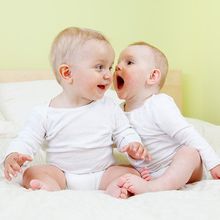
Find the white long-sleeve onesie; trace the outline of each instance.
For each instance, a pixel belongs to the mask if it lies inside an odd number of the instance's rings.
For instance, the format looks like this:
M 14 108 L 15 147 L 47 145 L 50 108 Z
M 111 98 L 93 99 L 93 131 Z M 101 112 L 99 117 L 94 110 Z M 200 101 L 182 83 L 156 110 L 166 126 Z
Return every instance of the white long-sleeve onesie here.
M 101 99 L 81 107 L 75 108 L 52 108 L 47 105 L 36 107 L 26 125 L 19 135 L 11 144 L 7 150 L 6 156 L 13 152 L 17 152 L 33 156 L 45 140 L 47 144 L 46 152 L 47 154 L 47 163 L 56 166 L 65 172 L 69 172 L 75 174 L 82 174 L 101 171 L 106 169 L 115 162 L 112 152 L 112 143 L 115 143 L 119 150 L 124 146 L 132 142 L 141 142 L 140 138 L 137 134 L 131 127 L 127 118 L 119 106 L 109 97 L 104 97 Z
M 142 143 L 146 146 L 152 157 L 152 161 L 149 162 L 145 161 L 135 161 L 130 158 L 130 162 L 136 167 L 145 167 L 149 168 L 152 173 L 156 172 L 160 173 L 160 171 L 169 166 L 171 162 L 174 155 L 179 148 L 184 145 L 193 147 L 197 149 L 200 154 L 204 164 L 209 171 L 211 169 L 220 163 L 220 159 L 213 149 L 207 142 L 184 118 L 181 114 L 178 108 L 172 98 L 165 94 L 158 94 L 152 96 L 145 101 L 144 105 L 130 112 L 125 112 L 131 124 L 135 129 L 142 139 Z

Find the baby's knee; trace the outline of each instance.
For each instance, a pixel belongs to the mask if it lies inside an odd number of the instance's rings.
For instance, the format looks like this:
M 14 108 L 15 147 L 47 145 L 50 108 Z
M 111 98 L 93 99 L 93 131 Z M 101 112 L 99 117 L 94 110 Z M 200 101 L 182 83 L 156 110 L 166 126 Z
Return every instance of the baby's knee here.
M 190 154 L 194 156 L 199 158 L 200 156 L 199 152 L 196 148 L 190 147 L 188 147 L 188 150 Z
M 28 188 L 30 188 L 29 183 L 32 178 L 34 169 L 32 168 L 34 167 L 30 167 L 26 169 L 23 174 L 23 178 L 22 183 L 23 187 Z
M 196 160 L 200 161 L 201 159 L 199 151 L 195 148 L 194 147 L 184 146 L 182 149 L 183 153 L 187 154 L 190 158 L 191 157 L 195 160 Z
M 37 166 L 33 166 L 28 168 L 24 171 L 23 176 L 23 182 L 28 182 L 41 172 L 41 168 Z
M 35 172 L 36 172 L 36 168 L 34 167 L 29 167 L 23 172 L 25 173 L 22 175 L 27 177 L 32 175 L 34 171 Z

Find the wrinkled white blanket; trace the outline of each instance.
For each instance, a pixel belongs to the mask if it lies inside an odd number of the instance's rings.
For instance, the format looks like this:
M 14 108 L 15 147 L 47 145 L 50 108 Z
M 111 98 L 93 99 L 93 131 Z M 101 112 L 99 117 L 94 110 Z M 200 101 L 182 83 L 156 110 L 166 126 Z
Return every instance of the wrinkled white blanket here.
M 101 191 L 74 191 L 68 190 L 56 192 L 36 191 L 30 191 L 13 184 L 9 184 L 0 179 L 0 219 L 10 220 L 9 219 L 17 220 L 22 219 L 35 220 L 75 219 L 82 220 L 87 219 L 102 220 L 106 219 L 123 220 L 123 219 L 130 220 L 138 219 L 153 220 L 171 219 L 179 220 L 184 219 L 206 220 L 219 219 L 220 191 L 220 181 L 208 180 L 204 180 L 198 183 L 188 186 L 181 190 L 175 191 L 170 191 L 151 193 L 147 193 L 132 197 L 126 200 L 121 200 L 113 198 L 105 194 Z

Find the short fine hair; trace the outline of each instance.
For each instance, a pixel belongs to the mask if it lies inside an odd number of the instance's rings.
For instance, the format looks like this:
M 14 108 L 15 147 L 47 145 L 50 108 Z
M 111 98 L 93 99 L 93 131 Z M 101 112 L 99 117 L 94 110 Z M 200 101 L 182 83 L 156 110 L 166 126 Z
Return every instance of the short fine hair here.
M 155 68 L 160 70 L 161 74 L 161 78 L 159 86 L 160 86 L 161 89 L 164 84 L 168 70 L 168 62 L 167 58 L 163 52 L 156 47 L 148 43 L 141 41 L 140 42 L 136 42 L 129 45 L 129 46 L 133 46 L 137 45 L 141 46 L 145 46 L 151 49 L 154 56 Z
M 51 47 L 50 56 L 50 61 L 52 68 L 53 71 L 58 82 L 60 82 L 59 70 L 59 66 L 63 64 L 71 65 L 72 64 L 72 60 L 77 52 L 80 48 L 86 41 L 94 39 L 95 40 L 101 41 L 105 41 L 106 43 L 110 44 L 106 37 L 97 31 L 91 29 L 74 27 L 69 27 L 60 32 L 56 37 L 53 42 Z

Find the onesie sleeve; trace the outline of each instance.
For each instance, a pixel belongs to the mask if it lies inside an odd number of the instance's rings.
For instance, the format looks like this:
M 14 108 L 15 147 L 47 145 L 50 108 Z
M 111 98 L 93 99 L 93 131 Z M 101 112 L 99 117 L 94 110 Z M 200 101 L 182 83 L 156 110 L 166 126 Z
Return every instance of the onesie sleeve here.
M 44 140 L 46 132 L 45 126 L 46 110 L 46 106 L 42 106 L 34 109 L 25 125 L 23 129 L 18 135 L 10 144 L 8 148 L 6 149 L 6 153 L 4 159 L 11 153 L 16 152 L 29 155 L 33 157 L 33 155 L 37 152 L 39 148 L 42 144 Z
M 130 143 L 134 142 L 138 142 L 141 143 L 141 140 L 139 136 L 135 130 L 133 129 L 128 120 L 126 116 L 122 110 L 119 106 L 120 105 L 115 104 L 114 108 L 114 112 L 113 125 L 114 125 L 113 132 L 113 141 L 116 145 L 119 150 L 119 151 L 125 146 Z
M 190 146 L 196 148 L 199 152 L 205 166 L 209 170 L 213 168 L 220 163 L 220 159 L 214 150 L 202 136 L 195 130 L 193 126 L 188 123 L 182 115 L 179 110 L 172 98 L 164 94 L 162 94 L 156 99 L 151 103 L 151 107 L 152 115 L 154 118 L 156 123 L 163 131 L 165 133 L 175 140 L 178 144 L 183 145 Z

